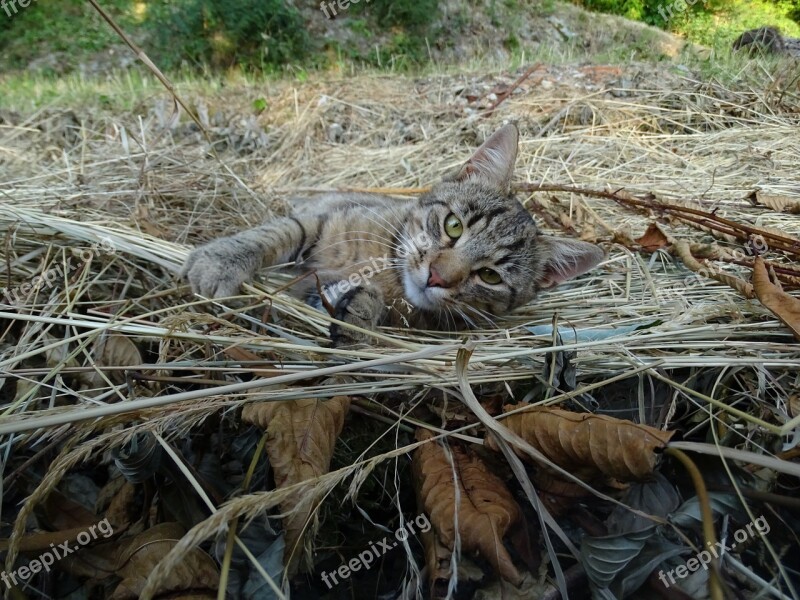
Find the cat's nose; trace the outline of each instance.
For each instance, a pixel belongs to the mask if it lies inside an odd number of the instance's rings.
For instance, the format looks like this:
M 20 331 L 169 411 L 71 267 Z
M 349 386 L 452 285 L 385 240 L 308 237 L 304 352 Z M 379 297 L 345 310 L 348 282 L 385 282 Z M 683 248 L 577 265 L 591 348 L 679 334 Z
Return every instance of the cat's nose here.
M 450 287 L 449 283 L 442 278 L 440 274 L 435 267 L 431 265 L 429 277 L 427 283 L 427 287 L 441 287 L 445 288 Z

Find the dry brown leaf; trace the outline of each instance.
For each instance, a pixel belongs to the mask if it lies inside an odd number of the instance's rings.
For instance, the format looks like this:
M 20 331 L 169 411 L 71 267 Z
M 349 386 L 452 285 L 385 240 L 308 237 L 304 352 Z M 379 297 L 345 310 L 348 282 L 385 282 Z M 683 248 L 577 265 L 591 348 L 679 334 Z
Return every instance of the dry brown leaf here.
M 764 262 L 761 257 L 757 257 L 755 261 L 752 281 L 756 296 L 761 303 L 772 312 L 785 324 L 789 327 L 796 339 L 800 340 L 800 300 L 783 291 L 771 282 Z
M 97 522 L 98 518 L 94 513 L 79 502 L 58 490 L 54 490 L 40 505 L 40 517 L 46 526 L 52 530 L 85 529 Z
M 793 394 L 788 397 L 788 401 L 789 413 L 792 418 L 795 418 L 800 415 L 800 394 Z
M 589 493 L 585 488 L 572 481 L 566 481 L 558 476 L 548 471 L 542 470 L 536 474 L 536 486 L 537 492 L 541 500 L 552 514 L 555 516 L 563 515 L 579 502 L 582 498 L 586 497 Z
M 768 194 L 757 190 L 754 195 L 757 202 L 778 212 L 783 212 L 793 214 L 800 214 L 800 200 L 782 195 L 772 194 Z
M 420 536 L 425 552 L 429 590 L 429 600 L 445 600 L 451 597 L 448 592 L 450 579 L 452 572 L 452 552 L 444 546 L 433 528 L 425 532 L 420 532 Z M 457 570 L 457 580 L 460 586 L 468 588 L 472 584 L 482 581 L 485 577 L 485 572 L 467 556 L 462 555 L 456 566 Z
M 161 523 L 138 535 L 120 550 L 117 575 L 123 579 L 110 597 L 111 600 L 137 600 L 149 575 L 157 565 L 185 534 L 183 527 L 176 523 Z M 209 555 L 198 548 L 192 548 L 170 572 L 168 578 L 160 582 L 156 596 L 191 590 L 194 598 L 215 598 L 219 582 L 219 574 L 215 563 Z
M 646 252 L 653 252 L 668 245 L 669 244 L 668 237 L 657 223 L 653 222 L 652 221 L 643 235 L 635 240 Z
M 312 480 L 328 472 L 336 441 L 342 429 L 350 404 L 350 397 L 338 396 L 328 400 L 308 399 L 280 402 L 259 402 L 246 405 L 242 412 L 242 420 L 256 425 L 264 429 L 267 435 L 266 447 L 276 484 L 280 488 L 306 481 L 310 484 L 299 490 L 290 498 L 281 504 L 281 509 L 287 515 L 283 522 L 287 549 L 285 556 L 287 569 L 292 573 L 296 570 L 301 553 L 298 551 L 307 520 L 314 511 L 317 501 Z
M 718 270 L 711 265 L 705 265 L 694 258 L 692 254 L 690 245 L 686 241 L 680 240 L 675 242 L 672 246 L 673 250 L 689 269 L 703 276 L 711 278 L 726 284 L 748 298 L 755 298 L 755 293 L 751 284 L 741 279 Z
M 106 518 L 113 528 L 116 535 L 120 534 L 129 528 L 133 519 L 138 517 L 142 510 L 141 500 L 137 494 L 137 487 L 126 481 L 114 496 L 111 501 L 106 512 Z
M 556 408 L 542 407 L 514 414 L 503 420 L 503 424 L 561 467 L 585 479 L 592 479 L 601 474 L 624 481 L 645 479 L 651 474 L 656 464 L 657 457 L 656 450 L 663 449 L 674 433 L 612 417 L 587 413 L 576 413 Z M 486 440 L 486 446 L 494 450 L 499 450 L 496 443 L 490 435 Z M 522 450 L 516 450 L 523 459 L 532 460 Z M 508 406 L 506 412 L 518 407 Z
M 425 532 L 420 532 L 420 537 L 424 548 L 429 588 L 429 595 L 432 600 L 438 600 L 446 597 L 452 572 L 451 565 L 452 552 L 441 543 L 435 531 L 431 528 Z
M 515 584 L 521 582 L 521 577 L 503 543 L 503 539 L 510 527 L 521 520 L 521 510 L 503 481 L 491 472 L 478 456 L 456 445 L 450 447 L 451 458 L 439 443 L 432 442 L 423 445 L 415 451 L 413 459 L 414 474 L 419 496 L 439 538 L 446 547 L 452 550 L 455 541 L 457 524 L 462 550 L 479 552 L 503 578 Z M 416 433 L 419 441 L 431 439 L 434 434 L 420 428 Z M 453 478 L 455 472 L 459 494 L 458 508 L 455 501 L 456 491 Z
M 143 364 L 143 359 L 138 348 L 130 338 L 122 334 L 112 332 L 99 338 L 94 347 L 95 364 L 99 367 L 118 367 L 137 366 Z M 113 369 L 106 374 L 113 383 L 117 384 L 125 382 L 125 374 L 124 370 Z M 97 384 L 102 386 L 102 380 L 97 380 Z
M 62 343 L 45 351 L 45 358 L 47 367 L 52 368 L 60 367 L 65 368 L 75 368 L 80 366 L 74 355 L 71 357 L 68 343 Z M 48 346 L 59 341 L 58 339 L 49 335 L 45 335 L 44 340 L 44 344 Z

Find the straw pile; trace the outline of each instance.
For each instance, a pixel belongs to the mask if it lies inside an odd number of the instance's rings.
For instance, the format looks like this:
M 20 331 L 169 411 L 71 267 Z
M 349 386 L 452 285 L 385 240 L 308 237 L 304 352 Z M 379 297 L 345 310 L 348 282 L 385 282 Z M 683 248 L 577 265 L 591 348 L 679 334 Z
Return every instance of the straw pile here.
M 0 306 L 0 399 L 5 410 L 0 429 L 12 454 L 25 445 L 74 438 L 35 493 L 39 499 L 69 468 L 145 430 L 174 438 L 251 400 L 375 394 L 416 403 L 430 387 L 459 397 L 454 361 L 464 340 L 473 346 L 466 376 L 474 387 L 523 396 L 532 383 L 543 383 L 555 349 L 574 353 L 576 397 L 616 416 L 662 422 L 680 406 L 685 422 L 732 418 L 723 406 L 731 403 L 771 425 L 774 434 L 798 412 L 796 390 L 800 352 L 789 331 L 768 309 L 721 282 L 694 274 L 664 248 L 646 251 L 635 242 L 656 219 L 669 239 L 688 242 L 695 256 L 726 256 L 734 260 L 713 261 L 723 272 L 750 281 L 752 260 L 742 241 L 658 211 L 637 208 L 606 198 L 563 192 L 520 193 L 546 231 L 597 241 L 609 251 L 601 269 L 548 293 L 507 320 L 457 334 L 384 329 L 373 348 L 354 351 L 329 349 L 326 338 L 329 319 L 283 292 L 292 277 L 273 271 L 247 291 L 240 305 L 228 307 L 193 297 L 176 275 L 191 245 L 240 230 L 285 210 L 288 197 L 344 188 L 410 188 L 428 185 L 463 161 L 486 135 L 508 120 L 522 129 L 516 181 L 623 193 L 692 208 L 788 238 L 800 239 L 798 157 L 800 153 L 800 96 L 784 65 L 770 76 L 754 63 L 732 84 L 702 80 L 681 68 L 538 66 L 502 103 L 496 103 L 524 71 L 483 76 L 458 74 L 419 78 L 371 76 L 303 83 L 281 82 L 209 92 L 182 91 L 210 133 L 216 157 L 200 130 L 183 115 L 176 120 L 162 91 L 140 101 L 129 115 L 50 109 L 27 115 L 5 114 L 0 121 L 0 230 L 2 234 L 2 288 L 16 291 L 20 304 Z M 783 274 L 784 290 L 797 290 L 800 276 L 791 254 L 768 247 L 763 256 Z M 407 424 L 392 407 L 365 403 L 361 411 L 378 419 L 390 439 Z M 322 384 L 331 369 L 358 370 L 360 360 L 377 362 L 356 381 Z M 264 494 L 239 498 L 237 512 L 252 514 L 278 502 Z M 744 435 L 731 429 L 727 445 L 763 452 Z M 112 352 L 108 348 L 119 333 L 134 344 Z M 33 290 L 24 284 L 49 271 L 56 274 Z M 251 102 L 264 96 L 269 109 L 256 115 Z M 354 470 L 345 468 L 325 481 L 345 481 Z M 397 453 L 384 449 L 375 462 L 396 460 Z M 567 395 L 552 391 L 550 401 L 563 401 Z

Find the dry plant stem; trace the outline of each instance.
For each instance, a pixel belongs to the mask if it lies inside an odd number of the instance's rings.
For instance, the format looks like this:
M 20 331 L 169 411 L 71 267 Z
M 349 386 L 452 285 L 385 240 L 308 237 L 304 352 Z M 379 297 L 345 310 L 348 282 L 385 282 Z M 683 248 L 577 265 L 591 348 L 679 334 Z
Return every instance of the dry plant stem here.
M 94 0 L 87 0 L 91 5 L 122 40 L 145 65 L 172 96 L 175 109 L 179 105 L 199 128 L 203 134 L 215 159 L 234 180 L 253 197 L 257 198 L 256 194 L 219 158 L 208 131 L 198 117 L 178 95 L 170 81 L 150 59 L 144 51 L 134 42 L 125 33 L 105 10 Z M 143 163 L 142 172 L 145 166 Z
M 217 600 L 224 600 L 226 591 L 232 557 L 233 549 L 236 539 L 236 533 L 239 521 L 238 516 L 230 521 L 226 543 L 226 547 L 221 568 Z M 247 493 L 253 475 L 258 462 L 263 452 L 267 438 L 266 432 L 260 439 L 255 451 L 242 485 L 242 492 Z
M 689 269 L 695 272 L 700 273 L 726 284 L 739 292 L 747 298 L 752 299 L 756 297 L 752 284 L 732 275 L 718 271 L 703 264 L 692 256 L 689 245 L 685 240 L 675 240 L 673 247 L 675 252 Z
M 203 398 L 208 394 L 207 390 L 202 389 L 193 391 L 157 397 L 132 400 L 123 403 L 90 408 L 68 413 L 61 412 L 23 421 L 6 422 L 0 425 L 0 434 L 15 433 L 40 428 L 44 428 L 136 411 L 148 408 L 166 405 L 181 401 Z M 270 379 L 262 379 L 217 387 L 215 392 L 220 394 L 235 393 L 307 379 L 316 378 L 388 364 L 398 364 L 402 362 L 442 355 L 456 348 L 456 346 L 427 347 L 421 351 L 361 362 L 357 362 L 300 373 L 280 376 Z
M 481 117 L 486 118 L 493 114 L 498 107 L 527 79 L 537 70 L 542 66 L 541 63 L 536 63 L 530 67 L 505 91 L 499 95 L 493 105 L 482 113 Z
M 686 453 L 673 447 L 667 447 L 665 453 L 679 460 L 687 470 L 691 478 L 697 494 L 702 517 L 705 547 L 712 548 L 716 545 L 716 536 L 713 523 L 713 515 L 707 490 L 702 476 L 698 468 Z M 714 556 L 711 560 L 711 567 L 709 583 L 709 591 L 711 600 L 724 600 L 723 588 L 718 568 L 718 559 Z
M 190 483 L 212 514 L 217 513 L 219 509 L 214 504 L 192 474 L 185 463 L 176 453 L 173 449 L 161 436 L 157 434 L 157 440 L 178 469 Z M 239 537 L 234 534 L 234 541 L 250 561 L 255 570 L 259 573 L 279 600 L 286 600 L 284 595 L 257 559 L 249 550 Z M 156 589 L 158 581 L 154 579 L 152 571 L 141 593 L 140 598 L 151 600 Z
M 793 497 L 755 490 L 747 488 L 738 488 L 717 484 L 717 485 L 707 485 L 709 491 L 720 491 L 731 494 L 738 493 L 748 498 L 762 502 L 781 506 L 800 514 L 800 498 Z
M 773 232 L 735 222 L 718 216 L 713 213 L 692 208 L 658 202 L 654 200 L 637 198 L 621 191 L 613 192 L 608 192 L 564 185 L 547 185 L 534 182 L 514 186 L 514 190 L 529 192 L 561 192 L 592 196 L 614 200 L 628 205 L 655 210 L 670 214 L 743 239 L 747 239 L 747 235 L 758 235 L 770 241 L 770 247 L 781 250 L 800 257 L 800 240 L 778 235 Z M 693 219 L 686 215 L 694 215 L 701 219 Z

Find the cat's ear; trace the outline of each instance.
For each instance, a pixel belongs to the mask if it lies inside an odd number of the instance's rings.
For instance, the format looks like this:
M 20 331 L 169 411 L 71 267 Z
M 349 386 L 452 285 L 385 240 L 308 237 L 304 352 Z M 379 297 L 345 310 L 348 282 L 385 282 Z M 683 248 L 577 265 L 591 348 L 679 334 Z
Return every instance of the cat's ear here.
M 544 254 L 544 259 L 542 272 L 537 283 L 539 288 L 546 288 L 551 287 L 587 272 L 593 268 L 603 260 L 604 254 L 603 250 L 597 246 L 587 242 L 565 238 L 559 238 L 541 235 L 538 239 L 538 251 Z
M 505 193 L 509 193 L 513 174 L 514 166 L 517 155 L 519 134 L 516 125 L 508 124 L 498 130 L 486 140 L 456 174 L 446 179 L 457 181 L 474 181 L 486 184 Z

